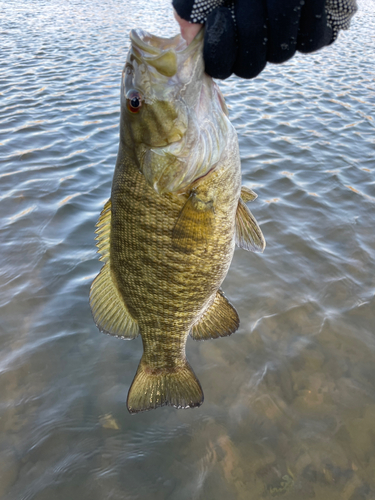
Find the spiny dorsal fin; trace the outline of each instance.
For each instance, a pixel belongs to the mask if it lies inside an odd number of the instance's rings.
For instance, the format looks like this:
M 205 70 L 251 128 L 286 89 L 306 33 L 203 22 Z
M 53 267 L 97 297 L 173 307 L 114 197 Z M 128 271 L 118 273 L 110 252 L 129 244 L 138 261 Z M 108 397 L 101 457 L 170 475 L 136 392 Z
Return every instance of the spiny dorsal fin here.
M 241 189 L 241 195 L 240 195 L 243 201 L 246 203 L 254 201 L 258 196 L 256 193 L 249 188 L 242 186 Z
M 212 200 L 204 201 L 193 191 L 182 209 L 172 233 L 173 246 L 178 249 L 186 253 L 190 253 L 199 245 L 207 245 L 211 236 L 214 218 L 214 208 Z
M 239 318 L 237 312 L 227 299 L 221 289 L 219 289 L 216 294 L 214 301 L 197 324 L 192 327 L 190 334 L 194 340 L 205 340 L 227 336 L 235 332 L 239 326 Z
M 111 215 L 111 199 L 109 199 L 104 206 L 102 210 L 98 221 L 96 227 L 95 233 L 97 234 L 96 239 L 97 243 L 98 251 L 101 255 L 100 260 L 106 262 L 109 260 L 110 242 Z
M 256 252 L 263 252 L 266 244 L 264 237 L 261 230 L 251 212 L 240 198 L 238 204 L 235 223 L 235 239 L 237 246 L 246 250 Z
M 95 322 L 98 328 L 105 333 L 120 337 L 127 339 L 133 339 L 138 335 L 139 331 L 138 324 L 130 315 L 119 293 L 110 271 L 110 242 L 111 220 L 111 200 L 108 200 L 101 213 L 96 230 L 98 251 L 101 255 L 100 260 L 104 260 L 105 264 L 91 286 L 90 293 L 90 305 Z
M 167 369 L 157 369 L 153 370 L 142 358 L 136 374 L 128 393 L 127 406 L 130 413 L 136 413 L 153 409 L 163 406 L 168 405 L 180 408 L 199 407 L 203 402 L 204 397 L 201 386 L 192 369 L 186 359 L 182 359 L 178 366 Z

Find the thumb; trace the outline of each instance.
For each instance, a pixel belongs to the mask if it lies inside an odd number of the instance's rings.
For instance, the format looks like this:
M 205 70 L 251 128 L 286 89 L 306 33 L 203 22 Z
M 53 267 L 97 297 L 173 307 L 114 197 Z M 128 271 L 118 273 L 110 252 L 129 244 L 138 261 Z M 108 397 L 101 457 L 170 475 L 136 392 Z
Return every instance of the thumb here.
M 186 20 L 181 18 L 173 8 L 174 12 L 174 16 L 180 27 L 181 35 L 186 41 L 188 45 L 189 44 L 190 44 L 198 33 L 202 28 L 204 24 L 196 23 L 192 23 Z

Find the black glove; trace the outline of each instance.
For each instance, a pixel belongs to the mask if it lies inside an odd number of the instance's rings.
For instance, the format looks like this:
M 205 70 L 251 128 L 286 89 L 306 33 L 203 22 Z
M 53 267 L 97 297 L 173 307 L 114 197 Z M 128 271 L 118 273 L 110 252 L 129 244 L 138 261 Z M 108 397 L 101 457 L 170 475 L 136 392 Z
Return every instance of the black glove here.
M 297 50 L 306 53 L 313 52 L 334 41 L 340 28 L 347 29 L 351 17 L 357 9 L 355 0 L 173 0 L 173 5 L 180 17 L 191 22 L 206 22 L 204 45 L 204 56 L 206 73 L 216 78 L 225 79 L 233 73 L 244 78 L 254 78 L 263 70 L 267 62 L 281 63 L 291 58 Z

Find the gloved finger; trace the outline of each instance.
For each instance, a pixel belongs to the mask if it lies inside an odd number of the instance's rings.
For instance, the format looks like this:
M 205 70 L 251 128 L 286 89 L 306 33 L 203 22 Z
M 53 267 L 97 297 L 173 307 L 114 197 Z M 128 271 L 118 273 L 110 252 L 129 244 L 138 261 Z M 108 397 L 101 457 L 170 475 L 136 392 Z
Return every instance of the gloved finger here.
M 297 49 L 297 40 L 301 14 L 301 5 L 305 0 L 267 0 L 268 22 L 268 40 L 267 61 L 274 63 L 281 63 L 293 57 Z
M 333 33 L 331 28 L 327 26 L 327 17 L 325 5 L 327 0 L 306 0 L 306 1 L 302 9 L 297 45 L 297 50 L 301 52 L 307 53 L 315 51 L 331 43 L 333 37 Z
M 177 13 L 181 18 L 186 20 L 190 22 L 196 23 L 201 21 L 200 17 L 201 17 L 199 9 L 198 11 L 197 0 L 172 0 L 173 7 Z M 195 15 L 199 12 L 199 18 Z M 203 1 L 202 4 L 206 4 Z
M 264 0 L 237 0 L 235 4 L 235 14 L 237 29 L 238 50 L 236 60 L 233 69 L 235 74 L 243 78 L 254 78 L 263 70 L 266 65 L 267 45 L 267 29 L 266 20 L 267 14 Z
M 204 40 L 203 54 L 205 65 L 205 69 L 206 73 L 215 78 L 222 79 L 228 78 L 232 74 L 237 50 L 236 37 L 234 22 L 231 11 L 227 8 L 223 7 L 219 7 L 211 12 L 207 17 Z

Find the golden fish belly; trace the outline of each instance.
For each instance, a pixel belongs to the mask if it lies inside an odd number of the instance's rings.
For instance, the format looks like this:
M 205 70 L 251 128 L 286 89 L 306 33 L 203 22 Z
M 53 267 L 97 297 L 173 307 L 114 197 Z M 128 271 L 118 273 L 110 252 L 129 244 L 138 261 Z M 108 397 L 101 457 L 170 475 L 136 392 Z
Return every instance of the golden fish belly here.
M 159 195 L 147 183 L 144 177 L 130 160 L 119 161 L 115 173 L 112 191 L 112 214 L 110 247 L 111 259 L 111 271 L 121 295 L 131 315 L 138 323 L 144 346 L 143 362 L 152 370 L 172 368 L 179 365 L 185 358 L 185 344 L 188 333 L 212 300 L 226 275 L 233 255 L 235 215 L 240 191 L 240 173 L 239 162 L 232 162 L 229 154 L 219 167 L 196 186 L 197 193 L 210 191 L 213 195 L 213 223 L 206 241 L 198 241 L 189 253 L 174 243 L 173 232 L 180 213 L 188 199 L 189 193 L 182 195 Z

